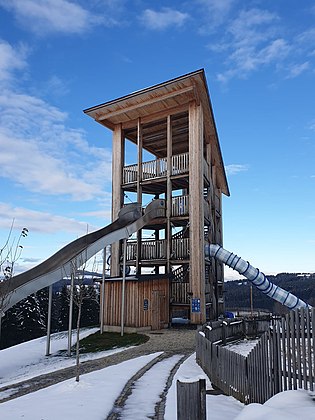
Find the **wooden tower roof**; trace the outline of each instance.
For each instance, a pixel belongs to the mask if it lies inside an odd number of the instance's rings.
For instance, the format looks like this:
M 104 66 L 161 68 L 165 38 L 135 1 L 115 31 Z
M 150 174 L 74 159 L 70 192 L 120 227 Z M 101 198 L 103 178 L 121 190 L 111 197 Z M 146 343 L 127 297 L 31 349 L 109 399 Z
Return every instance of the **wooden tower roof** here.
M 191 100 L 202 104 L 204 112 L 205 140 L 213 145 L 213 155 L 217 168 L 217 172 L 220 188 L 225 195 L 230 195 L 216 128 L 212 107 L 204 70 L 201 69 L 153 86 L 84 110 L 86 114 L 93 118 L 99 123 L 112 130 L 119 123 L 125 131 L 125 137 L 135 143 L 137 142 L 137 126 L 138 118 L 141 118 L 144 138 L 143 147 L 158 157 L 166 157 L 166 147 L 165 136 L 166 124 L 165 117 L 170 114 L 175 116 L 174 127 L 173 150 L 177 153 L 183 153 L 188 144 L 188 107 Z

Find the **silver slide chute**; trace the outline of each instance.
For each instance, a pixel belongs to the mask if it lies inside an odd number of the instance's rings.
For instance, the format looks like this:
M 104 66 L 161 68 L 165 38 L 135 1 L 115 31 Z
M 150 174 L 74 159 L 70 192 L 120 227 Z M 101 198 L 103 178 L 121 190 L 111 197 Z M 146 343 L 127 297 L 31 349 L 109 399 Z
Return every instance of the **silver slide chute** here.
M 220 261 L 231 268 L 237 271 L 246 278 L 263 293 L 290 309 L 310 308 L 312 307 L 305 302 L 289 292 L 274 284 L 257 268 L 253 267 L 250 263 L 233 253 L 226 250 L 219 245 L 215 244 L 207 244 L 205 248 L 206 257 L 213 257 Z
M 21 300 L 41 289 L 57 282 L 65 276 L 70 277 L 74 267 L 82 265 L 98 252 L 105 248 L 106 246 L 123 239 L 127 239 L 130 235 L 146 226 L 156 219 L 165 217 L 165 200 L 157 199 L 148 204 L 144 211 L 139 203 L 126 204 L 119 212 L 118 219 L 109 225 L 79 238 L 70 243 L 57 252 L 52 256 L 37 266 L 27 271 L 17 275 L 6 281 L 0 283 L 0 298 L 2 298 L 2 305 L 1 310 L 2 314 L 15 304 Z

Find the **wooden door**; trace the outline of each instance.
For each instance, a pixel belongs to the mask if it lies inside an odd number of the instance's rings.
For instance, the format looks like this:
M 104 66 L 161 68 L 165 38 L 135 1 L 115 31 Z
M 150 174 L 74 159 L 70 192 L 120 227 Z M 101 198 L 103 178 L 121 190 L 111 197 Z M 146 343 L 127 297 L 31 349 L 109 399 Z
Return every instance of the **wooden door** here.
M 165 311 L 166 297 L 164 293 L 162 291 L 158 290 L 153 290 L 152 293 L 152 301 L 151 314 L 152 312 L 151 324 L 152 330 L 158 330 L 163 328 L 165 323 L 167 323 L 167 320 L 163 319 L 166 317 L 164 315 Z

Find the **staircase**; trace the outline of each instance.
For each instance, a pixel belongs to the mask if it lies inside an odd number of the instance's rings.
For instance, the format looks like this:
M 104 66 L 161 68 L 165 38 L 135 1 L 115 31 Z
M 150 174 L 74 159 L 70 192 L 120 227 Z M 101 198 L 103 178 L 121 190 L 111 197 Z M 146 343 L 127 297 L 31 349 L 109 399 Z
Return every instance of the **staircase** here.
M 172 274 L 173 276 L 171 283 L 171 298 L 172 304 L 181 305 L 186 305 L 190 304 L 190 296 L 189 273 L 189 264 L 183 264 L 174 270 Z

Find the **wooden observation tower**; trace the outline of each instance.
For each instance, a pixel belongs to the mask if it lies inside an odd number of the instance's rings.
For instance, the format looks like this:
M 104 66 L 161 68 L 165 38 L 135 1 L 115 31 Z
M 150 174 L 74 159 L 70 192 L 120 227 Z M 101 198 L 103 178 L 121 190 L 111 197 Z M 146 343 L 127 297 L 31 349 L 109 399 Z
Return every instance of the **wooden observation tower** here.
M 221 200 L 222 194 L 229 195 L 229 191 L 204 70 L 199 70 L 85 110 L 86 114 L 113 131 L 112 158 L 112 220 L 116 219 L 119 211 L 131 199 L 145 206 L 153 199 L 164 199 L 166 204 L 166 216 L 141 230 L 127 241 L 126 264 L 132 269 L 126 279 L 126 294 L 125 325 L 131 329 L 151 328 L 156 329 L 167 327 L 173 317 L 187 317 L 192 324 L 201 324 L 208 319 L 215 319 L 224 311 L 223 288 L 223 265 L 213 259 L 206 260 L 204 250 L 205 242 L 222 244 L 222 211 Z M 122 279 L 121 264 L 123 252 L 122 242 L 111 246 L 111 277 L 105 282 L 104 329 L 114 329 L 119 325 Z M 130 151 L 128 141 L 133 143 L 134 155 Z

